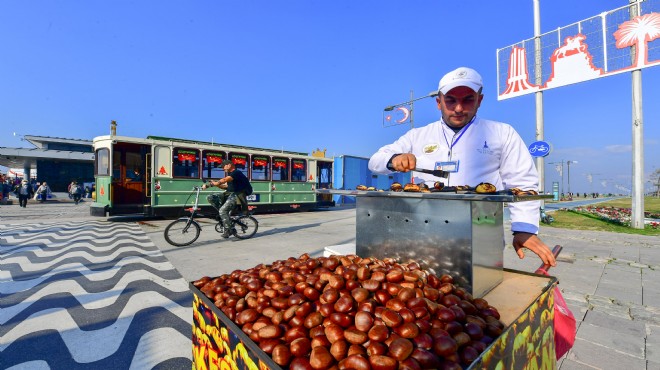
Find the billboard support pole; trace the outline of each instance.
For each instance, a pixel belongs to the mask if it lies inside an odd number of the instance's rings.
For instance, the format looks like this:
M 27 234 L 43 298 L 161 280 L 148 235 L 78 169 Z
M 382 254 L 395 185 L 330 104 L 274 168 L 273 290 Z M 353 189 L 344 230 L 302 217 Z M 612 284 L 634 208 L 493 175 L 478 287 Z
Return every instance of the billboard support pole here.
M 540 0 L 533 0 L 534 18 L 534 25 L 535 47 L 534 62 L 535 84 L 542 85 L 541 57 L 541 43 L 540 36 L 541 32 L 540 21 Z M 544 141 L 544 122 L 543 99 L 543 93 L 539 91 L 535 93 L 536 119 L 536 141 Z M 539 177 L 539 192 L 544 195 L 545 191 L 545 174 L 544 157 L 542 156 L 536 158 L 536 166 Z M 541 207 L 544 208 L 544 201 L 541 199 Z
M 641 68 L 631 72 L 632 82 L 632 184 L 632 199 L 631 222 L 631 227 L 635 229 L 644 229 L 644 167 L 643 144 L 643 120 L 642 97 L 642 83 Z M 639 4 L 637 0 L 630 0 L 630 4 L 635 4 L 630 7 L 630 18 L 632 19 L 639 15 Z M 631 58 L 636 59 L 637 47 L 633 46 L 631 52 Z

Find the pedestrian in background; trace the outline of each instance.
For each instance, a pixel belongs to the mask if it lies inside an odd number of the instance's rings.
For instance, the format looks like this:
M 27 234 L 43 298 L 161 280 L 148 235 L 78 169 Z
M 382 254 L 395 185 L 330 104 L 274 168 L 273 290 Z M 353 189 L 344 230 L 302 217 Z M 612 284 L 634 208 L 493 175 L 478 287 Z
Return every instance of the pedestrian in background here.
M 15 193 L 17 196 L 19 200 L 19 206 L 25 208 L 27 204 L 27 200 L 33 196 L 34 194 L 32 188 L 29 184 L 27 180 L 23 179 L 21 183 L 16 187 Z
M 36 195 L 38 197 L 39 197 L 41 203 L 44 203 L 51 192 L 49 187 L 45 181 L 37 188 Z
M 68 185 L 67 190 L 68 195 L 69 199 L 73 199 L 72 187 L 76 184 L 76 181 L 70 181 L 72 182 Z
M 4 179 L 4 177 L 1 185 L 0 183 L 0 185 L 2 188 L 3 199 L 5 203 L 8 201 L 9 194 L 12 189 L 11 190 L 10 180 L 8 179 Z
M 82 195 L 82 190 L 80 186 L 78 185 L 76 181 L 72 181 L 72 182 L 69 186 L 69 193 L 76 205 L 78 204 L 81 199 Z

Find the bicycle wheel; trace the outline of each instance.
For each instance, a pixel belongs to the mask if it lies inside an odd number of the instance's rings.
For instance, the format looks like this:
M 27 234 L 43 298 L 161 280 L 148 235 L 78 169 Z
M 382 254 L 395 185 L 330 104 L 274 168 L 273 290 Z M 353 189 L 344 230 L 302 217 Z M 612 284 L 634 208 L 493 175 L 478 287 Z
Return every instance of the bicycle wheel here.
M 258 222 L 254 217 L 250 216 L 242 216 L 234 220 L 234 226 L 232 231 L 235 236 L 240 239 L 247 239 L 252 237 L 257 232 L 258 228 Z
M 201 228 L 197 222 L 192 221 L 190 223 L 188 219 L 180 219 L 174 221 L 167 226 L 164 232 L 165 240 L 172 245 L 177 246 L 185 246 L 189 245 L 199 238 Z

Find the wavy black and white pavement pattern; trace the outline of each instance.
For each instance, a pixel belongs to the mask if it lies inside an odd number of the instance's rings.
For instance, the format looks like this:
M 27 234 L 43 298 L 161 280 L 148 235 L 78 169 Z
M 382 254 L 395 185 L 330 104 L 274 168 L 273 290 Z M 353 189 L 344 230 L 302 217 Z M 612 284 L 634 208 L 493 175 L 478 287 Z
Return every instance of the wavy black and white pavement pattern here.
M 192 296 L 186 282 L 137 224 L 100 221 L 67 221 L 59 223 L 44 222 L 20 225 L 0 226 L 0 369 L 191 369 L 191 344 Z

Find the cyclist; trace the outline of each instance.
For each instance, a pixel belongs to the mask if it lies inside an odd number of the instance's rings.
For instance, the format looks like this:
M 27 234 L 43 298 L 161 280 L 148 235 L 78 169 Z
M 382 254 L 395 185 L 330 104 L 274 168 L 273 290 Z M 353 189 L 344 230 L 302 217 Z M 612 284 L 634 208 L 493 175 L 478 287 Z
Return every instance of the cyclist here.
M 230 227 L 231 223 L 229 215 L 238 202 L 247 203 L 246 196 L 246 192 L 250 185 L 248 178 L 239 170 L 237 170 L 233 162 L 229 160 L 224 160 L 221 164 L 225 172 L 225 177 L 218 180 L 209 182 L 210 185 L 205 184 L 201 187 L 204 189 L 211 186 L 215 186 L 227 189 L 225 193 L 221 195 L 217 194 L 212 195 L 207 198 L 212 205 L 219 210 L 220 217 L 225 228 L 222 235 L 223 238 L 228 238 L 230 235 Z

